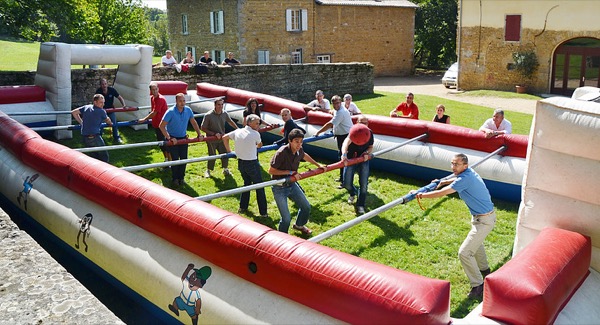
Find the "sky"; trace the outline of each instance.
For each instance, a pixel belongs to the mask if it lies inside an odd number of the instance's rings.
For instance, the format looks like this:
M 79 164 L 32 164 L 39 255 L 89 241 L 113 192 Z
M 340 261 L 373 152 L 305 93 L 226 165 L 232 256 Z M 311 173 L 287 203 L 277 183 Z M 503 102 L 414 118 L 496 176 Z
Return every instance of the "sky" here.
M 161 9 L 166 10 L 166 0 L 142 0 L 142 3 L 147 5 L 149 7 L 153 8 L 157 8 Z

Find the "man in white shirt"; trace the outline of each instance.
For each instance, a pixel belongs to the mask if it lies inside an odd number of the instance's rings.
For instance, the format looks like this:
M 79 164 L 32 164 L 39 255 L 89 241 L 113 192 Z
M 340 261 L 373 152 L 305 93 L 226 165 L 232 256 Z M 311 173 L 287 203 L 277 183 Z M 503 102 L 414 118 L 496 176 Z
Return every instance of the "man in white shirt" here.
M 262 147 L 261 137 L 259 132 L 257 131 L 260 125 L 260 117 L 254 114 L 251 114 L 246 117 L 246 127 L 237 129 L 227 134 L 222 137 L 223 142 L 228 153 L 231 152 L 229 141 L 230 139 L 234 140 L 236 157 L 238 157 L 238 168 L 244 181 L 244 186 L 255 184 L 263 182 L 261 174 L 261 167 L 258 159 L 257 148 Z M 268 217 L 267 210 L 267 202 L 264 188 L 256 189 L 256 193 L 259 209 L 260 217 Z M 248 191 L 241 193 L 240 202 L 239 213 L 246 213 L 248 209 L 250 194 Z
M 165 56 L 164 56 L 161 58 L 161 62 L 163 66 L 168 66 L 172 67 L 176 65 L 178 63 L 176 59 L 173 57 L 172 52 L 171 50 L 167 50 Z
M 508 120 L 504 118 L 504 111 L 500 109 L 496 109 L 494 112 L 493 117 L 486 120 L 483 125 L 478 130 L 486 134 L 486 138 L 491 138 L 499 135 L 512 134 L 512 124 Z
M 329 112 L 330 110 L 330 102 L 326 99 L 324 98 L 324 94 L 322 90 L 317 90 L 315 96 L 316 99 L 312 101 L 303 107 L 306 112 L 310 111 L 314 111 Z

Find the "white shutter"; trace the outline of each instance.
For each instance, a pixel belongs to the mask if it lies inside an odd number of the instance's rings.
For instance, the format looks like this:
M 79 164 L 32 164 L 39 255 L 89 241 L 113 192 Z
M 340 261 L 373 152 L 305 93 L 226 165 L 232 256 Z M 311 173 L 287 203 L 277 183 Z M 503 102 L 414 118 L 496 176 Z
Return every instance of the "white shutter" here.
M 301 30 L 303 31 L 307 31 L 308 29 L 308 14 L 307 9 L 302 9 L 301 12 L 301 25 L 302 23 Z
M 268 64 L 270 63 L 269 58 L 269 54 L 271 53 L 267 50 L 259 50 L 258 53 L 258 64 Z
M 223 15 L 223 11 L 219 11 L 218 14 L 218 20 L 217 33 L 220 34 L 224 33 L 224 24 Z
M 292 31 L 292 10 L 290 9 L 286 9 L 286 31 Z
M 215 30 L 215 24 L 213 14 L 214 16 L 214 12 L 210 12 L 209 14 L 210 18 L 210 29 L 211 33 L 215 34 L 216 33 Z

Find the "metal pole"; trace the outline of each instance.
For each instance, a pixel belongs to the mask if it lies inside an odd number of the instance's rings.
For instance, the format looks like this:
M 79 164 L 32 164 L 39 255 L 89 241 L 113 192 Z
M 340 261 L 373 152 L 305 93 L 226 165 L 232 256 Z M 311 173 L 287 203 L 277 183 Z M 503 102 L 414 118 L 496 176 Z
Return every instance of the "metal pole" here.
M 287 179 L 283 178 L 254 184 L 233 189 L 223 191 L 202 196 L 196 197 L 196 199 L 207 202 L 217 198 L 238 194 L 244 192 L 276 185 L 285 183 Z
M 361 222 L 369 219 L 380 213 L 388 210 L 395 206 L 409 202 L 415 198 L 417 193 L 430 192 L 436 188 L 440 181 L 430 183 L 426 186 L 419 188 L 416 192 L 408 194 L 378 208 L 340 225 L 308 240 L 312 242 L 319 242 L 335 235 L 360 223 Z M 508 147 L 503 146 L 487 155 L 478 162 L 470 167 L 475 168 L 482 163 L 490 158 L 503 151 Z M 455 174 L 450 174 L 442 179 L 447 179 Z
M 373 153 L 373 156 L 379 156 L 396 149 L 411 143 L 422 139 L 428 137 L 427 133 L 421 135 L 408 140 L 401 143 L 385 149 Z
M 152 142 L 147 142 L 130 144 L 118 145 L 102 146 L 98 147 L 94 147 L 78 148 L 74 149 L 75 151 L 84 152 L 82 153 L 92 152 L 105 151 L 121 149 L 125 149 L 142 147 L 149 146 L 163 146 L 165 142 L 166 141 L 154 141 Z

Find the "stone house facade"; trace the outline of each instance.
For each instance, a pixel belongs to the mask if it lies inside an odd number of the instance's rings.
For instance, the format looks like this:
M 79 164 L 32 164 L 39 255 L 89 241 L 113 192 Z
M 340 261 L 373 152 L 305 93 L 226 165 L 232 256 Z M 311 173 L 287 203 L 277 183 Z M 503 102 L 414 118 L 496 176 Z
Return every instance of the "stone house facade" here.
M 315 63 L 370 62 L 375 66 L 375 76 L 397 76 L 410 74 L 413 68 L 415 12 L 418 6 L 406 0 L 288 0 L 276 1 L 254 0 L 205 0 L 199 1 L 167 0 L 171 48 L 176 57 L 182 58 L 187 51 L 192 51 L 197 61 L 204 51 L 209 51 L 211 57 L 220 64 L 228 51 L 234 52 L 234 57 L 244 64 L 292 64 Z
M 561 1 L 555 0 L 459 0 L 459 27 L 457 43 L 459 66 L 458 87 L 466 90 L 483 89 L 514 90 L 516 85 L 525 84 L 531 93 L 548 93 L 570 96 L 575 88 L 582 86 L 600 87 L 600 21 L 596 15 L 600 5 L 598 1 L 578 0 Z M 521 51 L 532 51 L 536 54 L 539 65 L 532 78 L 528 80 L 515 70 L 513 54 Z

